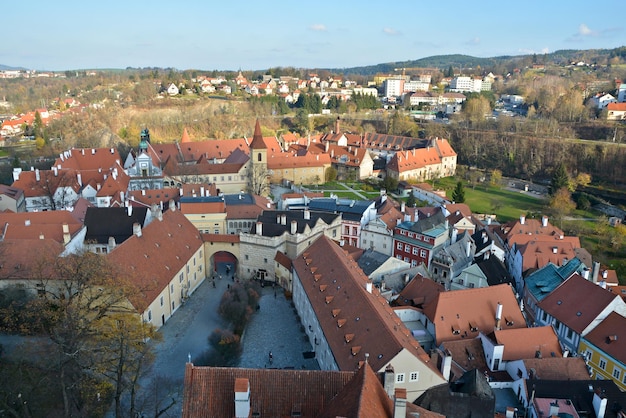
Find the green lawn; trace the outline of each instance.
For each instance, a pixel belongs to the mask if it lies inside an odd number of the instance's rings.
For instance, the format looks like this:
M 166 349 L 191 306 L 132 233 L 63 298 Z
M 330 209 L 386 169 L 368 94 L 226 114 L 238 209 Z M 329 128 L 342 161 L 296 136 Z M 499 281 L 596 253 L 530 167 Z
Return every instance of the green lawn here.
M 520 215 L 537 214 L 541 212 L 544 204 L 544 200 L 518 192 L 509 191 L 502 188 L 478 186 L 474 189 L 465 185 L 465 203 L 469 206 L 473 213 L 496 214 L 498 222 L 506 222 L 510 220 L 517 219 Z M 451 199 L 452 190 L 447 190 L 447 196 Z

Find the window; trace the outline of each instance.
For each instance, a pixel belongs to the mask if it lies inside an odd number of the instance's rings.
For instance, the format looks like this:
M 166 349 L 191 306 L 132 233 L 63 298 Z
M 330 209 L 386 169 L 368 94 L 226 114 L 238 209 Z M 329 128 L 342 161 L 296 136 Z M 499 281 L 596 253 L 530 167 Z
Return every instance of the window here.
M 417 247 L 414 247 L 412 251 L 413 256 L 414 255 L 418 255 L 418 251 Z
M 542 314 L 542 316 L 541 317 L 543 322 L 546 322 L 547 320 L 547 312 L 543 311 Z
M 399 373 L 397 374 L 396 375 L 396 383 L 403 383 L 405 379 L 405 374 L 403 373 Z
M 164 304 L 164 299 L 162 295 L 160 298 L 160 306 L 163 306 Z
M 408 263 L 409 261 L 410 263 L 410 259 L 408 257 L 404 257 L 404 261 Z
M 180 273 L 180 276 L 178 276 L 178 283 L 182 283 L 183 281 L 183 273 Z
M 406 244 L 405 244 L 404 248 L 405 252 L 410 252 L 411 248 L 410 245 Z
M 427 257 L 427 252 L 425 250 L 421 250 L 420 253 L 420 257 L 425 258 Z
M 397 248 L 398 250 L 402 250 L 403 246 L 401 242 L 398 242 L 397 244 Z
M 175 303 L 176 302 L 172 301 L 172 310 L 175 310 Z
M 247 254 L 245 254 L 245 260 L 249 260 L 249 255 Z
M 264 263 L 266 263 L 267 265 L 268 259 L 266 258 L 264 258 Z
M 335 238 L 337 234 L 337 232 L 335 228 L 332 232 L 333 239 L 334 238 Z
M 621 370 L 615 367 L 614 367 L 612 375 L 613 375 L 613 377 L 619 381 L 621 373 Z
M 172 284 L 171 283 L 170 288 L 171 293 L 174 293 L 174 285 Z
M 416 260 L 412 260 L 411 263 L 411 267 L 415 267 L 417 266 L 417 262 Z
M 573 330 L 568 328 L 566 336 L 567 339 L 571 341 L 572 339 L 573 341 Z
M 150 309 L 148 312 L 148 321 L 151 321 L 152 319 L 152 313 Z
M 607 369 L 606 368 L 606 360 L 602 358 L 599 361 L 599 367 L 603 370 Z
M 258 153 L 257 156 L 258 161 L 261 162 L 262 160 L 262 154 L 260 153 Z
M 410 373 L 410 382 L 414 382 L 418 381 L 419 377 L 419 372 L 415 371 Z

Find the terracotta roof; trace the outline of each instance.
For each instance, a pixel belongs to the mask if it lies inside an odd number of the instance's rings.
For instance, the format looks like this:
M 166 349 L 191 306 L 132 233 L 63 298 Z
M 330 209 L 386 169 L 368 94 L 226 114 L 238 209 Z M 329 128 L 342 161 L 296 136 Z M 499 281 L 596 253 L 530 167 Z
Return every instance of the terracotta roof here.
M 100 169 L 106 172 L 112 167 L 121 162 L 121 157 L 116 148 L 74 148 L 63 152 L 55 161 L 52 167 L 61 165 L 61 169 L 72 169 L 80 171 L 85 170 L 96 170 Z
M 83 228 L 83 224 L 74 218 L 70 212 L 65 210 L 59 210 L 57 211 L 29 212 L 14 213 L 12 212 L 4 212 L 0 213 L 0 225 L 3 229 L 3 239 L 51 239 L 64 245 L 64 225 L 67 225 L 70 237 L 74 236 Z
M 537 235 L 546 235 L 559 239 L 564 235 L 563 231 L 547 222 L 546 226 L 543 226 L 542 221 L 535 219 L 526 219 L 524 216 L 523 219 L 508 222 L 495 227 L 493 230 L 505 241 L 512 241 L 518 243 L 524 243 L 523 238 L 521 237 L 516 237 L 516 235 L 521 235 L 529 237 L 528 240 L 532 239 Z
M 255 127 L 252 141 L 250 144 L 250 148 L 253 149 L 267 149 L 267 145 L 264 141 L 259 121 L 257 118 L 255 125 Z
M 626 366 L 626 317 L 620 315 L 616 312 L 612 312 L 584 337 L 588 341 L 599 349 L 603 351 Z
M 142 291 L 143 299 L 133 301 L 133 305 L 141 312 L 166 288 L 173 277 L 203 245 L 199 232 L 189 220 L 179 210 L 171 209 L 162 214 L 161 219 L 156 218 L 141 231 L 141 236 L 133 235 L 107 255 L 110 261 L 115 265 L 123 266 L 128 273 L 131 281 Z
M 324 167 L 322 166 L 330 165 L 331 161 L 329 154 L 315 154 L 307 152 L 305 155 L 296 155 L 286 152 L 282 153 L 276 153 L 268 156 L 268 161 L 267 163 L 268 169 L 275 170 L 289 168 Z
M 186 143 L 191 142 L 191 140 L 188 133 L 187 128 L 184 128 L 184 129 L 180 142 L 182 143 Z
M 496 323 L 495 317 L 498 304 L 502 304 L 503 308 L 501 323 L 501 329 L 526 328 L 525 320 L 520 310 L 511 286 L 507 284 L 503 284 L 481 288 L 465 289 L 438 293 L 436 298 L 423 309 L 429 320 L 433 322 L 435 329 L 437 345 L 445 341 L 476 337 L 479 331 L 486 333 L 493 331 Z
M 287 269 L 291 271 L 292 264 L 291 260 L 286 254 L 279 250 L 276 253 L 274 260 L 281 265 Z
M 406 350 L 438 374 L 436 367 L 430 363 L 430 359 L 375 287 L 370 293 L 366 288 L 369 280 L 355 262 L 342 249 L 326 236 L 321 236 L 300 256 L 292 262 L 331 349 L 334 358 L 340 370 L 356 370 L 365 352 L 370 354 L 369 363 L 374 370 L 380 370 L 400 352 Z M 347 334 L 353 335 L 346 344 Z M 370 333 L 370 329 L 376 330 L 375 335 Z
M 518 247 L 522 257 L 522 272 L 532 269 L 538 269 L 543 267 L 550 263 L 559 266 L 567 263 L 567 261 L 574 259 L 577 255 L 575 251 L 576 243 L 571 240 L 553 240 L 549 237 L 548 240 L 534 239 L 525 244 Z M 574 237 L 578 242 L 578 237 Z
M 597 318 L 609 304 L 619 296 L 585 279 L 578 274 L 574 274 L 555 289 L 541 301 L 540 301 L 537 306 L 579 334 L 580 334 Z
M 607 106 L 607 110 L 620 111 L 626 111 L 626 103 L 609 103 Z
M 56 259 L 64 250 L 64 246 L 57 241 L 50 239 L 39 239 L 5 239 L 0 242 L 0 279 L 29 279 L 40 280 L 44 278 L 55 278 L 53 271 L 48 268 L 51 266 L 50 260 Z
M 337 396 L 335 396 L 322 413 L 316 417 L 320 418 L 353 417 L 393 417 L 393 403 L 387 394 L 380 381 L 377 375 L 369 365 L 360 368 L 352 379 Z
M 180 209 L 182 213 L 187 214 L 209 214 L 226 213 L 224 201 L 210 202 L 198 202 L 188 201 L 185 199 L 181 199 L 180 205 Z
M 541 357 L 562 357 L 562 353 L 558 337 L 551 326 L 545 326 L 541 327 L 498 330 L 493 332 L 497 345 L 504 345 L 504 351 L 502 360 L 507 361 L 531 358 L 535 357 L 540 353 Z
M 436 148 L 433 147 L 413 149 L 406 151 L 396 152 L 387 165 L 387 169 L 400 173 L 417 169 L 423 168 L 441 163 L 441 158 Z
M 550 380 L 588 380 L 590 376 L 585 361 L 583 357 L 545 357 L 541 358 L 534 358 L 524 359 L 523 362 L 528 372 L 532 372 L 537 379 Z
M 423 276 L 419 274 L 409 281 L 409 282 L 400 293 L 395 303 L 400 306 L 410 306 L 423 307 L 436 299 L 439 293 L 446 291 L 443 285 Z
M 24 193 L 23 189 L 2 184 L 0 184 L 0 194 L 2 194 L 15 200 L 18 200 L 22 195 L 23 197 Z
M 11 187 L 23 189 L 25 197 L 52 196 L 58 187 L 71 187 L 74 191 L 78 192 L 80 187 L 76 179 L 76 172 L 73 170 L 37 170 L 31 171 L 22 171 L 17 180 L 12 183 Z
M 177 201 L 180 197 L 180 189 L 176 188 L 164 188 L 162 189 L 148 189 L 128 191 L 127 196 L 129 203 L 134 206 L 145 206 L 150 207 L 154 204 L 160 205 L 163 203 L 165 207 L 171 199 Z M 195 189 L 198 190 L 200 185 L 195 185 Z M 183 185 L 187 187 L 192 185 Z
M 239 243 L 240 239 L 239 235 L 233 234 L 205 234 L 201 234 L 203 242 L 207 242 L 211 243 L 215 242 L 230 243 Z
M 288 417 L 299 411 L 301 417 L 317 417 L 331 401 L 355 376 L 354 372 L 295 370 L 228 368 L 216 367 L 197 367 L 187 362 L 185 372 L 182 418 L 235 417 L 234 391 L 236 379 L 247 379 L 250 386 L 250 399 L 251 413 L 259 412 L 261 417 Z
M 464 373 L 473 369 L 477 369 L 482 373 L 489 371 L 484 354 L 484 349 L 480 338 L 473 338 L 460 340 L 443 342 L 441 347 L 445 353 L 451 355 L 453 360 L 451 371 L 455 374 L 450 376 L 450 381 L 454 381 L 461 377 Z

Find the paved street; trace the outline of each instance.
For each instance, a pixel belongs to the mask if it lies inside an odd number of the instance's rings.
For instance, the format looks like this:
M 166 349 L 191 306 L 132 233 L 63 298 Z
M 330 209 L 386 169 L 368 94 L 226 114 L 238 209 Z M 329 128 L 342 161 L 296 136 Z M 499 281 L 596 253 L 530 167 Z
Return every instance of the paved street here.
M 148 388 L 152 381 L 157 382 L 159 396 L 167 400 L 173 397 L 178 402 L 162 416 L 169 417 L 179 417 L 181 413 L 184 370 L 189 354 L 193 362 L 209 349 L 208 337 L 215 328 L 226 327 L 216 312 L 222 295 L 232 281 L 226 278 L 226 266 L 219 266 L 218 273 L 224 277 L 215 281 L 217 287 L 213 288 L 211 280 L 207 279 L 186 302 L 160 330 L 164 341 L 155 346 L 156 359 L 149 373 L 141 382 L 142 389 Z M 303 352 L 310 351 L 311 347 L 305 339 L 295 312 L 290 302 L 285 297 L 281 289 L 265 286 L 259 303 L 260 308 L 255 314 L 244 335 L 240 367 L 259 368 L 266 367 L 320 369 L 315 359 L 304 359 Z M 273 362 L 269 364 L 269 351 L 273 353 Z M 168 392 L 164 386 L 172 387 Z

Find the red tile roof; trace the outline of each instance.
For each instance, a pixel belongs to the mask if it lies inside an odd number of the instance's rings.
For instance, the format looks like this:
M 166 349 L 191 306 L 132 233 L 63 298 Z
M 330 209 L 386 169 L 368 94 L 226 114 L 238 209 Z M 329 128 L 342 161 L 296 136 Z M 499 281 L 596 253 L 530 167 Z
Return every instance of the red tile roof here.
M 252 141 L 250 144 L 250 148 L 255 150 L 262 149 L 267 149 L 267 145 L 264 141 L 260 126 L 259 120 L 257 119 L 255 124 L 255 128 Z
M 4 212 L 0 213 L 0 226 L 2 229 L 4 239 L 23 239 L 27 240 L 38 239 L 50 239 L 64 245 L 64 236 L 63 225 L 67 225 L 70 237 L 74 237 L 83 227 L 82 223 L 73 217 L 71 212 L 64 210 L 57 211 L 29 212 L 12 213 L 14 212 Z
M 50 239 L 5 239 L 0 244 L 0 279 L 17 280 L 21 279 L 28 280 L 40 280 L 46 278 L 56 279 L 54 272 L 50 269 L 51 264 L 50 261 L 55 259 L 64 251 L 64 246 L 57 241 Z
M 332 351 L 335 360 L 340 370 L 356 370 L 365 352 L 370 354 L 369 363 L 374 370 L 380 370 L 400 352 L 404 349 L 439 374 L 435 366 L 430 363 L 430 359 L 375 287 L 370 293 L 366 288 L 369 280 L 354 260 L 345 253 L 342 248 L 323 235 L 315 241 L 302 255 L 293 260 L 293 264 Z M 353 335 L 346 344 L 346 335 Z M 370 333 L 370 329 L 376 330 L 375 335 Z
M 303 417 L 317 417 L 331 401 L 355 376 L 354 372 L 264 369 L 223 368 L 219 367 L 197 367 L 187 362 L 185 374 L 182 418 L 235 417 L 234 394 L 236 379 L 247 379 L 250 386 L 250 399 L 251 413 L 259 412 L 261 417 L 290 417 L 295 410 Z
M 613 311 L 590 332 L 584 338 L 599 349 L 603 351 L 626 366 L 626 318 Z
M 550 357 L 554 356 L 561 357 L 562 353 L 558 337 L 551 326 L 544 326 L 542 327 L 524 328 L 500 330 L 494 331 L 495 342 L 499 345 L 504 345 L 504 351 L 502 360 L 507 361 L 534 358 L 539 351 L 542 357 Z
M 546 380 L 588 380 L 590 377 L 585 361 L 582 357 L 545 357 L 541 358 L 533 358 L 522 360 L 525 366 L 527 371 L 533 370 L 535 378 Z
M 475 338 L 480 330 L 485 333 L 493 331 L 496 323 L 495 317 L 498 304 L 502 304 L 503 308 L 501 323 L 501 329 L 526 328 L 525 320 L 520 310 L 511 286 L 507 283 L 483 288 L 465 289 L 438 293 L 436 298 L 424 308 L 424 313 L 435 326 L 436 340 L 437 346 L 444 341 L 457 340 L 464 338 Z
M 578 274 L 574 274 L 569 279 L 565 281 L 538 303 L 539 308 L 540 308 L 579 334 L 583 332 L 602 312 L 615 298 L 619 298 L 619 296 L 585 279 Z
M 108 172 L 110 168 L 120 164 L 122 158 L 116 148 L 75 148 L 64 152 L 55 161 L 54 166 L 61 166 L 61 169 L 72 169 L 80 171 L 85 170 L 96 170 L 100 169 L 103 171 Z
M 143 299 L 133 300 L 133 305 L 141 312 L 166 288 L 174 276 L 191 258 L 203 245 L 199 232 L 189 220 L 179 210 L 171 209 L 162 214 L 161 220 L 157 217 L 141 231 L 141 236 L 133 235 L 108 254 L 110 262 L 125 269 L 134 285 L 142 290 Z

